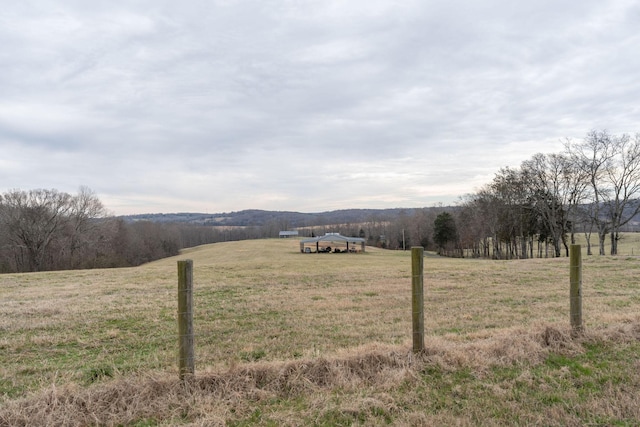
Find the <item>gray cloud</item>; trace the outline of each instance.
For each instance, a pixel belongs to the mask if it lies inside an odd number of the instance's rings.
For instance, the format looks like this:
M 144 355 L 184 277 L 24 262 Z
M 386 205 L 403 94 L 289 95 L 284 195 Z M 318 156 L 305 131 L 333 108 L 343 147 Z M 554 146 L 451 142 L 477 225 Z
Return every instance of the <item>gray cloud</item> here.
M 50 187 L 72 192 L 80 185 L 90 186 L 115 213 L 188 211 L 225 211 L 252 208 L 316 211 L 353 207 L 410 207 L 452 202 L 488 181 L 500 167 L 515 166 L 536 152 L 559 151 L 563 137 L 579 139 L 594 127 L 616 133 L 637 133 L 638 93 L 640 7 L 631 1 L 460 2 L 321 1 L 195 1 L 186 5 L 168 1 L 88 2 L 66 0 L 53 2 L 22 2 L 5 6 L 0 18 L 0 189 Z

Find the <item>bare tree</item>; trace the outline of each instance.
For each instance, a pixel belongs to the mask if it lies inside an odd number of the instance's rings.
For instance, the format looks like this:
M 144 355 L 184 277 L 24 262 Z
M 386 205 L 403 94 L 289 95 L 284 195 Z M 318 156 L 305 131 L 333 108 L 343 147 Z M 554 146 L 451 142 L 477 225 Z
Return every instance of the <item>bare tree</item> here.
M 433 223 L 436 216 L 434 210 L 424 209 L 416 209 L 410 220 L 408 236 L 409 235 L 409 240 L 412 245 L 419 245 L 429 250 L 432 246 L 431 241 L 431 237 L 433 233 Z
M 474 194 L 466 196 L 462 208 L 463 215 L 462 232 L 463 239 L 470 235 L 479 240 L 478 246 L 481 252 L 481 256 L 486 257 L 501 258 L 500 242 L 499 235 L 500 226 L 499 213 L 502 205 L 494 194 L 489 185 L 485 185 L 481 190 Z M 478 218 L 478 220 L 473 222 L 469 220 L 471 218 Z
M 492 205 L 494 213 L 498 215 L 498 231 L 497 237 L 499 241 L 506 243 L 506 250 L 501 258 L 526 258 L 528 253 L 527 244 L 531 235 L 529 228 L 529 218 L 531 214 L 530 197 L 530 189 L 521 170 L 505 168 L 498 172 L 489 187 L 489 191 L 492 195 Z
M 556 258 L 560 256 L 560 242 L 564 246 L 566 256 L 570 255 L 566 234 L 571 228 L 570 214 L 582 196 L 580 183 L 575 180 L 580 176 L 575 174 L 570 162 L 567 157 L 561 154 L 544 154 L 538 153 L 522 164 L 522 170 L 532 191 L 532 199 L 533 205 L 544 223 L 544 228 L 551 234 Z
M 97 250 L 101 242 L 106 236 L 102 232 L 105 227 L 106 223 L 100 220 L 106 217 L 107 213 L 102 203 L 94 192 L 87 187 L 81 186 L 77 195 L 71 197 L 69 201 L 68 226 L 66 233 L 67 244 L 65 246 L 69 253 L 69 263 L 72 268 L 76 268 L 82 265 L 82 258 L 93 255 L 85 254 L 92 249 Z
M 582 143 L 576 144 L 568 141 L 565 147 L 574 162 L 579 166 L 586 177 L 591 197 L 588 206 L 585 210 L 598 233 L 599 239 L 599 255 L 605 255 L 605 242 L 607 234 L 610 234 L 612 256 L 617 254 L 621 228 L 640 212 L 640 204 L 637 199 L 640 194 L 640 133 L 633 138 L 626 134 L 620 136 L 610 135 L 605 131 L 590 131 Z
M 97 196 L 88 187 L 81 187 L 77 195 L 73 195 L 53 189 L 19 190 L 12 190 L 0 196 L 0 271 L 34 271 L 93 267 L 102 263 L 108 258 L 112 258 L 113 249 L 112 242 L 115 230 L 111 222 L 106 220 L 106 211 Z
M 611 221 L 605 210 L 604 202 L 610 198 L 610 189 L 604 185 L 604 176 L 612 167 L 616 153 L 614 139 L 605 131 L 593 131 L 588 133 L 583 142 L 579 144 L 568 141 L 565 145 L 566 150 L 572 160 L 581 170 L 585 174 L 591 197 L 587 211 L 592 222 L 595 227 L 599 238 L 599 255 L 605 255 L 605 239 L 611 228 Z
M 581 209 L 583 202 L 588 198 L 588 176 L 567 154 L 560 155 L 562 163 L 563 176 L 562 176 L 564 192 L 565 192 L 564 200 L 566 205 L 569 230 L 571 237 L 571 243 L 576 244 L 575 236 L 576 224 L 580 223 L 584 215 Z
M 53 255 L 50 251 L 51 244 L 57 234 L 65 226 L 70 206 L 71 195 L 55 190 L 36 189 L 28 191 L 12 190 L 3 195 L 0 211 L 1 219 L 8 231 L 7 238 L 13 252 L 19 271 L 38 271 L 46 267 L 47 262 L 51 263 Z
M 489 257 L 489 252 L 490 248 L 489 237 L 493 235 L 489 229 L 490 220 L 485 215 L 485 211 L 480 194 L 471 194 L 463 197 L 461 206 L 457 213 L 457 220 L 460 243 L 463 250 L 463 257 L 465 250 L 470 253 L 470 257 Z
M 603 180 L 607 190 L 604 203 L 610 218 L 611 228 L 610 236 L 611 244 L 611 255 L 618 255 L 618 242 L 620 238 L 620 229 L 630 221 L 640 212 L 640 204 L 637 198 L 640 192 L 640 134 L 636 134 L 633 140 L 627 133 L 613 139 L 614 161 L 610 163 L 604 175 Z

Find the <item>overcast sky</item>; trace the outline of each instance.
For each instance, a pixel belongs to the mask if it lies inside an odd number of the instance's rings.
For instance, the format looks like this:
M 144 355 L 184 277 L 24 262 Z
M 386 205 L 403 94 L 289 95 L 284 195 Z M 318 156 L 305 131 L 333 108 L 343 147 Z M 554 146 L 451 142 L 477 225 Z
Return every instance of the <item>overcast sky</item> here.
M 616 134 L 640 132 L 640 3 L 636 1 L 578 0 L 513 1 L 269 0 L 167 1 L 25 0 L 3 3 L 0 18 L 0 190 L 50 188 L 72 193 L 88 185 L 113 214 L 189 212 L 226 212 L 252 208 L 312 212 L 349 208 L 419 207 L 453 203 L 487 183 L 502 166 L 516 167 L 537 152 L 559 152 L 565 138 L 580 140 L 593 128 Z

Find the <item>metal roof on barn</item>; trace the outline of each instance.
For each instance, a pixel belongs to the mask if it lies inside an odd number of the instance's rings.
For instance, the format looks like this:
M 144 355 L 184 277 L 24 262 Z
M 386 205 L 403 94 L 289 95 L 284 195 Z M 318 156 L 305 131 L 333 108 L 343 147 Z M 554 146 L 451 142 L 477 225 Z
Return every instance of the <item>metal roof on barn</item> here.
M 324 241 L 327 242 L 339 242 L 360 243 L 364 243 L 366 239 L 355 237 L 349 237 L 343 236 L 338 233 L 326 233 L 325 235 L 308 239 L 301 240 L 300 243 L 312 243 Z

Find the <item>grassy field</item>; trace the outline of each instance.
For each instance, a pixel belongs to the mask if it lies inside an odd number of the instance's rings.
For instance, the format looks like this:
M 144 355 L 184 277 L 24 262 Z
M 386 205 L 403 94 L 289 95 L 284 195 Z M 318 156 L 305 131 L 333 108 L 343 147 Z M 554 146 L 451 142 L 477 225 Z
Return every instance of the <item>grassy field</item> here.
M 369 249 L 363 254 L 300 254 L 297 240 L 281 239 L 223 243 L 187 250 L 180 256 L 135 268 L 1 275 L 0 286 L 0 425 L 382 425 L 640 425 L 640 411 L 636 402 L 640 389 L 640 256 L 584 257 L 583 281 L 585 336 L 570 336 L 568 258 L 507 261 L 425 258 L 425 353 L 411 354 L 410 253 Z M 186 384 L 177 381 L 177 259 L 194 259 L 194 320 L 196 336 L 196 378 Z M 621 245 L 621 254 L 639 253 L 637 235 L 627 235 Z

